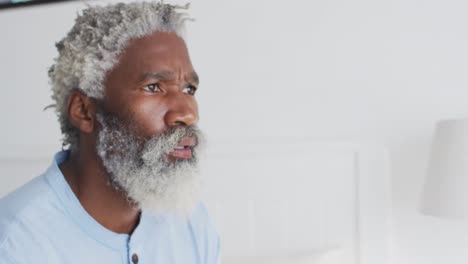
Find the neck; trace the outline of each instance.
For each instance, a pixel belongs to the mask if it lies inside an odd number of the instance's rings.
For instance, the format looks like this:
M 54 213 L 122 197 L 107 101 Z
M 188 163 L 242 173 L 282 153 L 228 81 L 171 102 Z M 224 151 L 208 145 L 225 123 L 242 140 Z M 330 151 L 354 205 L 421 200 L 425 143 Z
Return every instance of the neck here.
M 138 224 L 140 215 L 140 210 L 132 206 L 128 201 L 125 193 L 117 190 L 108 183 L 109 176 L 102 164 L 101 160 L 93 147 L 86 147 L 81 144 L 78 149 L 71 152 L 69 158 L 59 166 L 66 180 L 83 207 L 96 221 L 106 228 L 114 232 L 119 233 L 131 234 Z

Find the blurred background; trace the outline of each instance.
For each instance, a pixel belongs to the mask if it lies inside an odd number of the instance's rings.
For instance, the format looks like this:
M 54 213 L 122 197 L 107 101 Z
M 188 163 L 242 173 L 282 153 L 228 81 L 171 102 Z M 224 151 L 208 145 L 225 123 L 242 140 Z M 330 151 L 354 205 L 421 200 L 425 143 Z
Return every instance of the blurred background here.
M 441 219 L 422 215 L 418 211 L 420 195 L 425 176 L 434 126 L 439 119 L 468 117 L 468 33 L 466 29 L 468 2 L 459 0 L 394 0 L 390 1 L 354 0 L 269 1 L 263 0 L 206 0 L 192 2 L 190 13 L 197 20 L 188 25 L 187 40 L 193 63 L 202 80 L 198 95 L 202 127 L 210 138 L 247 138 L 253 135 L 269 138 L 305 138 L 313 140 L 369 140 L 384 144 L 390 149 L 392 193 L 392 264 L 468 263 L 468 222 Z M 0 74 L 1 104 L 0 157 L 4 166 L 8 166 L 8 160 L 25 152 L 49 151 L 51 156 L 61 148 L 59 128 L 53 110 L 42 110 L 51 103 L 47 72 L 56 54 L 54 43 L 60 40 L 70 29 L 78 11 L 87 5 L 82 1 L 66 2 L 0 10 Z M 0 175 L 1 196 L 23 183 L 13 175 Z M 87 1 L 94 4 L 112 1 Z M 178 0 L 165 2 L 186 3 Z

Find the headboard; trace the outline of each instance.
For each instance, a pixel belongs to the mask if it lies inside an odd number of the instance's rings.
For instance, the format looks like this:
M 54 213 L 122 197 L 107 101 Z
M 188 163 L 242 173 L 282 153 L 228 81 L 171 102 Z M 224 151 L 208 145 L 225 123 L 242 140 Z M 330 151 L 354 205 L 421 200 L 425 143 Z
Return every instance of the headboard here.
M 383 147 L 367 143 L 314 142 L 304 140 L 296 143 L 210 143 L 202 168 L 204 180 L 204 199 L 221 236 L 223 256 L 225 258 L 240 256 L 274 256 L 283 253 L 305 252 L 327 248 L 339 248 L 344 255 L 347 264 L 379 264 L 387 262 L 389 241 L 388 235 L 390 206 L 388 153 Z

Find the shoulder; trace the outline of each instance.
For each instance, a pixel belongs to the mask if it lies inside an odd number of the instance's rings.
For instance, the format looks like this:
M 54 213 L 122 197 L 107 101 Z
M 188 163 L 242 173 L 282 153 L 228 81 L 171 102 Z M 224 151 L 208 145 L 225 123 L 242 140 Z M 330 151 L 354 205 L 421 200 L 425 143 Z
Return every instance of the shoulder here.
M 214 224 L 209 214 L 208 210 L 206 206 L 203 202 L 199 201 L 193 210 L 189 218 L 189 223 L 193 230 L 197 235 L 217 235 L 216 232 L 216 228 L 215 230 Z
M 51 191 L 44 175 L 40 175 L 12 192 L 1 198 L 0 199 L 0 249 L 6 245 L 6 240 L 10 237 L 17 237 L 19 231 L 20 233 L 21 227 L 25 228 L 28 227 L 29 221 L 33 222 L 38 220 L 43 212 L 44 207 L 47 206 Z
M 204 252 L 205 263 L 212 263 L 214 264 L 219 262 L 220 252 L 220 238 L 215 226 L 209 214 L 209 212 L 206 206 L 203 202 L 199 202 L 193 211 L 189 221 L 194 236 L 200 248 L 201 252 Z

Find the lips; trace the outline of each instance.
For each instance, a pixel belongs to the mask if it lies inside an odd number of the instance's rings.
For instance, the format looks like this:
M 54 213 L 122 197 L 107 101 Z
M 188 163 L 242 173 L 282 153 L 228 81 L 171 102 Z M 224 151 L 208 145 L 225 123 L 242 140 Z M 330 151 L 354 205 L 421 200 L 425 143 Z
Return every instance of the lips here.
M 193 148 L 196 144 L 196 140 L 195 138 L 190 136 L 191 137 L 184 137 L 179 143 L 168 155 L 176 159 L 191 159 L 192 157 Z

